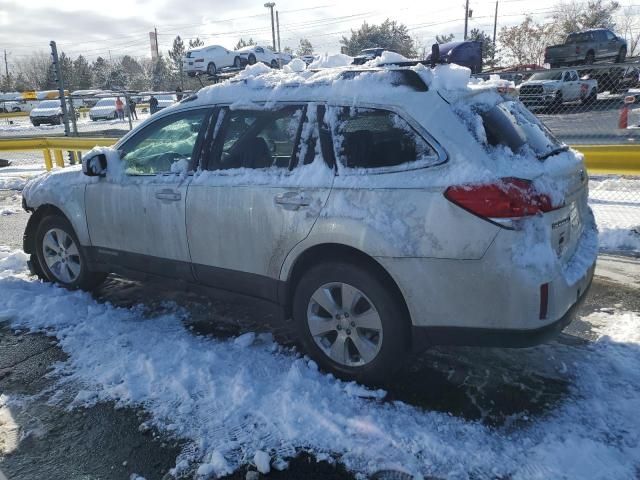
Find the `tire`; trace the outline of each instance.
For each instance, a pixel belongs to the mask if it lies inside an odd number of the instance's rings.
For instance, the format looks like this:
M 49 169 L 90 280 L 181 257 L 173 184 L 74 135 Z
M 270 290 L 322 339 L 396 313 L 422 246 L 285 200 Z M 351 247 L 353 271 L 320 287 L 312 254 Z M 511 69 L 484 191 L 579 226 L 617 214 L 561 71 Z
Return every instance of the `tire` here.
M 46 281 L 58 284 L 69 289 L 93 290 L 106 279 L 106 273 L 93 272 L 89 270 L 85 254 L 69 221 L 60 215 L 52 215 L 43 218 L 37 226 L 35 236 L 35 251 L 31 256 L 31 263 L 38 262 L 34 269 L 36 273 L 41 272 L 41 278 Z
M 59 115 L 61 116 L 58 116 L 57 121 L 56 119 L 55 125 L 62 125 L 63 121 L 63 116 Z
M 280 67 L 279 66 L 278 62 L 275 59 L 271 61 L 270 65 L 272 69 L 276 69 Z
M 41 124 L 39 122 L 32 121 L 33 126 L 37 127 Z
M 211 76 L 213 76 L 217 73 L 217 69 L 215 63 L 211 62 L 207 65 L 207 74 Z
M 333 261 L 314 266 L 305 273 L 296 286 L 293 299 L 293 316 L 303 349 L 324 369 L 342 378 L 370 384 L 380 384 L 389 378 L 402 364 L 409 345 L 409 319 L 403 304 L 375 270 L 349 263 Z M 351 306 L 344 308 L 342 292 L 350 292 Z M 376 328 L 359 327 L 358 323 Z M 323 301 L 326 309 L 319 305 Z
M 627 51 L 625 47 L 621 47 L 617 57 L 616 58 L 615 62 L 618 63 L 624 63 L 624 62 L 626 58 Z
M 588 52 L 585 58 L 585 64 L 590 65 L 592 65 L 595 61 L 595 56 L 594 52 L 590 51 L 591 52 Z
M 233 67 L 238 69 L 242 67 L 242 65 L 240 57 L 235 57 L 234 60 Z
M 558 92 L 555 97 L 553 101 L 549 107 L 549 113 L 560 113 L 559 110 L 561 107 L 563 103 L 563 97 L 562 92 Z
M 248 58 L 248 64 L 250 65 L 254 65 L 256 62 L 256 58 L 254 54 L 250 54 Z
M 13 113 L 16 113 L 21 112 L 21 109 L 17 107 L 14 107 L 12 110 Z

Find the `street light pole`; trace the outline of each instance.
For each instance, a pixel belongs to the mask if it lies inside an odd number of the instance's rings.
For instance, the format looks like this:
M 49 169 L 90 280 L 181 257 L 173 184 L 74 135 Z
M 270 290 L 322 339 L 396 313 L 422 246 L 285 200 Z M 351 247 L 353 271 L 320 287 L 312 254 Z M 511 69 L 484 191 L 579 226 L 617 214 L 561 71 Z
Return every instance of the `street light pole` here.
M 469 0 L 466 0 L 465 10 L 465 14 L 464 33 L 464 39 L 466 42 L 467 38 L 468 23 L 469 11 Z
M 274 51 L 277 48 L 276 45 L 275 25 L 274 22 L 274 12 L 275 2 L 268 2 L 264 4 L 264 8 L 265 7 L 270 9 L 271 17 L 272 39 L 272 43 Z

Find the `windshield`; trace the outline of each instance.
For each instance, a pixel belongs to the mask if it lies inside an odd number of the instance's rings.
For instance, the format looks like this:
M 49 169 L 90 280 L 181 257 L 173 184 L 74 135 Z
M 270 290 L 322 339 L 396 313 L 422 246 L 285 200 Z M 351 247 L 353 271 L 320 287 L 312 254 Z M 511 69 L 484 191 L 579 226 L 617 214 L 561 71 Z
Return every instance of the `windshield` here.
M 115 99 L 113 98 L 106 98 L 98 101 L 96 104 L 97 107 L 106 106 L 115 106 Z
M 519 102 L 511 101 L 506 101 L 497 105 L 490 110 L 481 114 L 483 124 L 486 134 L 486 140 L 489 145 L 495 147 L 502 145 L 507 147 L 515 153 L 520 153 L 524 146 L 531 148 L 538 158 L 543 159 L 556 152 L 566 148 L 536 117 Z
M 548 72 L 541 72 L 533 74 L 530 78 L 530 80 L 561 80 L 562 76 L 562 72 L 554 72 L 550 71 Z
M 61 107 L 60 106 L 60 101 L 56 100 L 52 100 L 50 101 L 46 101 L 40 102 L 40 103 L 37 108 L 47 108 L 45 109 Z

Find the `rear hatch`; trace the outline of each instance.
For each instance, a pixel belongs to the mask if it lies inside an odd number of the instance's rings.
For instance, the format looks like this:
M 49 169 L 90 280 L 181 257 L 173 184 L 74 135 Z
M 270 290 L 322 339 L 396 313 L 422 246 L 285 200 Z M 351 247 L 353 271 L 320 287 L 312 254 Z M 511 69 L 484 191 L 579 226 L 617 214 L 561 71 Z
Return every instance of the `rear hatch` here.
M 467 109 L 461 115 L 478 141 L 483 144 L 493 164 L 497 179 L 491 186 L 492 190 L 483 190 L 493 196 L 497 190 L 502 197 L 478 198 L 474 200 L 483 209 L 482 216 L 508 228 L 513 228 L 526 217 L 543 218 L 547 239 L 539 239 L 549 242 L 562 264 L 566 264 L 575 253 L 586 224 L 592 221 L 588 205 L 588 180 L 582 159 L 563 144 L 520 102 L 509 97 L 504 97 L 498 102 L 474 102 L 474 98 L 467 99 Z M 495 201 L 499 208 L 494 215 L 487 202 Z

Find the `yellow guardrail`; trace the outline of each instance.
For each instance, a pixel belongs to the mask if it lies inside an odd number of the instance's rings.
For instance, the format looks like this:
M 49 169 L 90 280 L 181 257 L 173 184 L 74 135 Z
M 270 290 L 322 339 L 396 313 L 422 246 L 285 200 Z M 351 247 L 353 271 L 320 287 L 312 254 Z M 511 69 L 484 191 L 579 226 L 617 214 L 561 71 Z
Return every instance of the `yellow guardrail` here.
M 42 150 L 44 155 L 45 166 L 48 171 L 53 167 L 53 159 L 57 167 L 64 167 L 63 151 L 71 152 L 75 161 L 79 161 L 81 151 L 89 150 L 95 146 L 111 146 L 117 142 L 119 138 L 87 137 L 40 137 L 38 138 L 10 139 L 0 139 L 0 151 L 19 151 Z M 585 163 L 590 174 L 640 175 L 640 145 L 575 145 L 574 148 L 585 155 Z
M 572 147 L 584 154 L 587 170 L 591 174 L 640 175 L 640 145 L 577 145 Z
M 0 118 L 9 118 L 22 117 L 29 116 L 29 112 L 20 111 L 18 112 L 11 112 L 3 113 L 5 112 L 0 113 Z
M 50 171 L 53 167 L 54 158 L 56 166 L 61 167 L 65 166 L 63 155 L 64 151 L 71 152 L 73 163 L 81 161 L 81 152 L 91 149 L 96 146 L 111 146 L 117 142 L 118 138 L 103 138 L 99 137 L 95 138 L 71 137 L 41 137 L 39 138 L 11 139 L 4 139 L 0 140 L 0 151 L 21 151 L 42 150 L 46 169 Z

